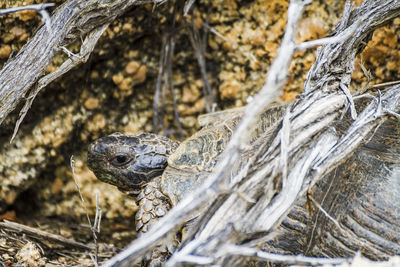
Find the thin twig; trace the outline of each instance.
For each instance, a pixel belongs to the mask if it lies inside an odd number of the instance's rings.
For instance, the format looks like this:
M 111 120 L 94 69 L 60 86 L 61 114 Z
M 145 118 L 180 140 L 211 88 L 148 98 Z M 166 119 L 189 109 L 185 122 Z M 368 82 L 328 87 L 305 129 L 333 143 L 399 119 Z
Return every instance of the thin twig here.
M 81 200 L 82 203 L 85 210 L 86 216 L 93 236 L 95 247 L 95 254 L 94 258 L 95 258 L 94 264 L 97 266 L 98 265 L 97 260 L 98 248 L 96 231 L 99 227 L 96 223 L 101 221 L 98 218 L 97 197 L 96 200 L 96 211 L 95 224 L 92 225 L 86 203 L 82 194 L 79 184 L 77 183 L 75 171 L 75 163 L 73 155 L 72 155 L 70 159 L 70 165 L 72 170 L 72 174 L 74 182 L 78 190 Z M 101 214 L 101 210 L 100 208 L 100 212 Z
M 185 3 L 184 10 L 183 14 L 185 15 L 183 16 L 187 16 L 187 15 L 195 1 L 196 0 L 187 0 Z
M 73 179 L 76 186 L 78 190 L 79 195 L 81 199 L 81 201 L 85 210 L 86 215 L 89 225 L 92 227 L 91 221 L 89 215 L 86 203 L 81 191 L 79 184 L 77 183 L 75 171 L 75 162 L 73 154 L 70 159 L 70 164 L 72 171 Z
M 55 3 L 45 3 L 41 4 L 36 4 L 19 7 L 15 7 L 4 9 L 0 9 L 0 15 L 16 12 L 27 10 L 32 10 L 39 11 L 43 10 L 47 8 L 54 7 L 55 5 Z
M 167 45 L 167 41 L 165 38 L 162 43 L 161 54 L 160 52 L 159 68 L 156 82 L 155 86 L 155 90 L 153 104 L 153 113 L 154 111 L 153 120 L 153 130 L 156 134 L 157 133 L 159 128 L 159 123 L 160 119 L 162 122 L 162 118 L 160 118 L 159 111 L 159 105 L 161 89 L 163 82 L 162 84 L 163 75 L 164 75 L 166 51 L 165 46 Z
M 267 81 L 250 107 L 246 107 L 246 112 L 240 124 L 236 130 L 214 171 L 207 179 L 199 189 L 187 196 L 163 218 L 147 232 L 130 245 L 123 251 L 105 263 L 104 266 L 106 267 L 122 261 L 127 260 L 140 252 L 143 252 L 155 245 L 156 241 L 167 235 L 171 231 L 180 225 L 190 213 L 213 196 L 217 195 L 218 189 L 216 186 L 217 182 L 223 178 L 226 171 L 229 171 L 236 162 L 240 145 L 246 144 L 250 136 L 245 134 L 249 128 L 253 125 L 259 113 L 279 95 L 280 90 L 283 86 L 288 76 L 288 70 L 295 48 L 294 42 L 296 35 L 297 23 L 300 18 L 304 7 L 310 1 L 293 0 L 290 5 L 288 12 L 288 25 L 283 39 L 281 48 L 271 67 L 267 77 Z
M 369 86 L 367 89 L 371 89 L 378 88 L 386 87 L 394 85 L 400 84 L 400 80 L 398 80 L 396 81 L 386 82 L 374 85 Z
M 100 233 L 100 229 L 102 214 L 102 210 L 99 203 L 99 194 L 100 193 L 96 192 L 96 211 L 94 225 L 93 223 L 92 231 L 99 233 Z M 95 245 L 95 259 L 94 263 L 97 267 L 98 263 L 98 248 L 97 239 L 94 239 Z
M 351 117 L 354 121 L 357 117 L 357 113 L 353 99 L 353 98 L 350 92 L 349 88 L 342 83 L 341 82 L 339 86 L 342 91 L 346 97 L 348 101 L 348 105 L 350 106 L 350 111 Z
M 282 187 L 284 187 L 287 185 L 288 165 L 288 159 L 290 139 L 290 118 L 291 116 L 290 109 L 287 109 L 283 118 L 282 123 L 282 129 L 280 135 L 280 141 L 281 145 L 280 147 L 281 151 L 280 158 L 280 167 L 282 171 Z
M 207 22 L 202 24 L 202 25 L 212 33 L 219 37 L 230 44 L 233 47 L 238 47 L 238 51 L 244 55 L 245 56 L 251 59 L 252 61 L 257 62 L 257 60 L 255 56 L 250 52 L 244 52 L 241 48 L 239 44 L 228 39 L 220 33 L 213 27 L 211 27 Z
M 363 73 L 367 79 L 367 81 L 365 85 L 358 90 L 357 91 L 354 95 L 356 96 L 362 94 L 364 94 L 368 89 L 371 79 L 371 74 L 370 72 L 364 65 L 362 58 L 360 58 L 359 65 L 361 68 L 363 72 Z
M 335 224 L 337 228 L 343 230 L 338 221 L 331 216 L 329 214 L 314 198 L 312 195 L 308 195 L 308 199 L 309 197 L 311 201 L 312 201 L 314 205 L 316 205 L 319 210 L 329 219 Z
M 341 34 L 335 36 L 329 37 L 324 38 L 311 41 L 304 42 L 297 45 L 296 46 L 296 50 L 304 50 L 315 47 L 316 46 L 320 46 L 329 44 L 336 43 L 344 39 L 346 39 L 350 36 L 354 34 L 354 33 L 359 27 L 361 23 L 361 19 L 354 24 L 346 30 L 341 33 Z
M 13 134 L 10 140 L 10 144 L 14 139 L 20 126 L 31 106 L 38 93 L 50 83 L 70 70 L 76 66 L 82 63 L 86 62 L 94 48 L 98 40 L 102 34 L 107 28 L 109 24 L 105 24 L 95 29 L 86 36 L 84 41 L 81 46 L 79 54 L 75 55 L 64 47 L 60 48 L 70 56 L 55 72 L 48 74 L 38 80 L 37 84 L 29 94 L 23 107 L 20 111 L 18 119 L 14 128 Z
M 172 60 L 174 52 L 173 53 L 175 46 L 175 37 L 170 41 L 171 47 L 171 53 L 169 53 L 167 61 L 168 61 L 167 66 L 167 74 L 168 78 L 167 79 L 169 82 L 172 100 L 173 100 L 174 111 L 176 124 L 178 128 L 178 135 L 181 140 L 184 137 L 182 125 L 180 121 L 180 118 L 177 105 L 177 100 L 175 94 L 174 82 L 173 78 L 172 65 Z
M 56 234 L 46 232 L 42 230 L 24 225 L 17 223 L 5 220 L 3 221 L 5 222 L 0 222 L 0 227 L 11 230 L 25 233 L 26 234 L 40 240 L 46 240 L 50 241 L 67 246 L 74 247 L 82 249 L 90 250 L 94 249 L 94 247 L 72 240 Z
M 201 73 L 203 80 L 204 85 L 203 86 L 203 91 L 204 97 L 206 101 L 206 106 L 207 112 L 211 112 L 211 108 L 215 100 L 207 75 L 205 60 L 205 51 L 203 50 L 204 46 L 202 42 L 202 38 L 200 38 L 200 34 L 195 25 L 193 19 L 194 21 L 194 16 L 192 16 L 192 20 L 191 25 L 192 26 L 188 27 L 189 33 L 189 38 L 195 53 Z
M 100 233 L 100 229 L 102 214 L 102 210 L 99 204 L 99 194 L 100 193 L 96 192 L 96 210 L 95 221 L 93 226 L 96 230 L 97 233 Z
M 7 9 L 0 10 L 0 15 L 4 14 L 26 10 L 33 10 L 38 11 L 41 16 L 42 20 L 42 21 L 45 25 L 48 32 L 50 33 L 52 29 L 51 26 L 51 19 L 49 14 L 46 9 L 47 8 L 55 6 L 55 4 L 53 3 L 49 3 L 45 4 L 37 4 L 20 7 L 16 7 Z
M 238 46 L 238 44 L 228 39 L 220 33 L 213 27 L 212 27 L 206 23 L 203 23 L 204 28 L 205 27 L 211 32 L 222 39 L 227 42 L 232 46 Z
M 227 255 L 246 256 L 255 257 L 259 259 L 267 260 L 273 262 L 277 262 L 287 264 L 299 264 L 322 265 L 329 265 L 327 264 L 336 265 L 346 263 L 351 263 L 352 258 L 324 258 L 310 257 L 299 255 L 286 255 L 266 252 L 264 251 L 249 247 L 234 245 L 224 245 L 221 249 L 217 254 L 216 257 L 226 256 Z

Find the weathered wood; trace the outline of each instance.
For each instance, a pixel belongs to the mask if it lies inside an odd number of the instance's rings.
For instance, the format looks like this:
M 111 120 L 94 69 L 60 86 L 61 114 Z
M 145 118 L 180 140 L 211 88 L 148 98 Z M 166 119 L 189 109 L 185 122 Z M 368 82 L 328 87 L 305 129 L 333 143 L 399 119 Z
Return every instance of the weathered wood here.
M 76 0 L 70 0 L 57 8 L 51 18 L 51 29 L 50 33 L 44 25 L 37 31 L 33 38 L 24 45 L 17 55 L 9 59 L 0 72 L 0 125 L 9 113 L 14 110 L 18 104 L 32 87 L 36 86 L 27 99 L 27 103 L 21 112 L 22 116 L 25 114 L 37 93 L 49 83 L 60 76 L 73 67 L 81 63 L 86 61 L 93 48 L 101 34 L 109 23 L 137 2 L 136 0 L 109 0 L 105 1 L 97 0 L 82 1 Z M 82 45 L 81 52 L 77 58 L 73 56 L 63 64 L 59 71 L 47 75 L 43 77 L 44 72 L 56 53 L 64 46 L 84 36 L 93 38 L 86 38 Z M 36 83 L 42 78 L 38 84 Z
M 325 174 L 349 157 L 359 145 L 363 143 L 371 130 L 400 108 L 400 87 L 394 86 L 382 96 L 382 102 L 373 100 L 358 117 L 354 106 L 353 99 L 348 89 L 356 55 L 361 52 L 374 30 L 390 20 L 400 15 L 400 1 L 384 1 L 368 0 L 351 12 L 351 2 L 347 2 L 342 21 L 336 29 L 330 42 L 323 40 L 324 47 L 319 49 L 316 60 L 308 75 L 303 95 L 289 107 L 273 138 L 263 144 L 253 158 L 241 166 L 236 175 L 232 173 L 241 157 L 241 149 L 248 142 L 254 120 L 272 100 L 285 82 L 288 68 L 292 54 L 296 48 L 294 41 L 297 19 L 301 13 L 303 1 L 292 0 L 288 13 L 289 22 L 280 51 L 271 67 L 266 83 L 253 103 L 247 107 L 242 122 L 238 127 L 215 170 L 202 187 L 184 199 L 165 217 L 147 233 L 135 241 L 124 251 L 106 263 L 105 266 L 124 265 L 149 250 L 185 221 L 191 213 L 207 203 L 214 202 L 195 226 L 191 225 L 192 231 L 188 233 L 187 240 L 179 251 L 173 254 L 166 265 L 174 266 L 180 262 L 204 262 L 221 264 L 228 256 L 220 251 L 223 244 L 236 244 L 246 240 L 252 247 L 270 239 L 269 235 L 290 210 L 296 200 L 300 197 Z M 329 128 L 344 111 L 350 105 L 350 113 L 355 120 L 346 133 L 340 137 Z M 256 200 L 256 204 L 249 203 L 248 199 Z
M 13 222 L 9 221 L 0 222 L 0 229 L 5 229 L 9 230 L 23 233 L 39 240 L 44 240 L 55 243 L 60 244 L 64 246 L 70 247 L 87 250 L 93 250 L 95 246 L 90 246 L 74 240 L 66 238 L 62 236 L 44 231 L 39 229 Z

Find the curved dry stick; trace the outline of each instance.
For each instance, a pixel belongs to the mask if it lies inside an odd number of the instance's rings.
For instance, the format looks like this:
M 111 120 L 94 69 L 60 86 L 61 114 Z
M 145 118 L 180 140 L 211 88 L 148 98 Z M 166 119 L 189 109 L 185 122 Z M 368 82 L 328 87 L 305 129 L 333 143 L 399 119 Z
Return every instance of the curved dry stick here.
M 246 139 L 248 135 L 243 134 L 254 122 L 256 116 L 261 110 L 278 96 L 281 88 L 284 84 L 288 75 L 288 70 L 291 59 L 295 49 L 295 41 L 297 23 L 307 2 L 299 0 L 292 0 L 288 12 L 288 26 L 282 44 L 281 48 L 269 72 L 266 84 L 256 99 L 263 100 L 251 104 L 252 108 L 247 108 L 245 118 L 251 118 L 248 120 L 243 120 L 236 131 L 224 153 L 225 157 L 222 155 L 222 161 L 218 163 L 215 171 L 205 182 L 201 188 L 190 195 L 186 197 L 149 231 L 130 245 L 123 251 L 106 262 L 103 266 L 113 266 L 117 264 L 129 264 L 132 260 L 155 246 L 157 241 L 164 237 L 184 222 L 188 215 L 201 205 L 205 203 L 212 197 L 216 197 L 219 190 L 218 186 L 218 182 L 222 177 L 231 174 L 226 172 L 231 169 L 227 166 L 234 164 L 235 160 L 238 156 L 239 145 L 246 143 Z
M 335 38 L 336 43 L 327 45 L 319 50 L 316 61 L 308 74 L 303 97 L 291 105 L 290 134 L 295 137 L 289 145 L 289 163 L 294 163 L 303 156 L 299 151 L 307 153 L 307 145 L 310 141 L 310 136 L 320 133 L 338 117 L 346 102 L 346 98 L 339 85 L 347 86 L 350 81 L 355 57 L 363 48 L 366 40 L 374 29 L 400 14 L 400 1 L 381 1 L 365 0 L 363 4 L 350 13 L 349 2 L 341 23 L 334 33 L 339 37 L 342 32 L 341 38 Z M 185 221 L 189 214 L 210 200 L 215 199 L 222 190 L 234 192 L 233 188 L 241 179 L 232 179 L 230 171 L 238 159 L 241 146 L 247 143 L 249 130 L 257 116 L 277 95 L 286 78 L 292 54 L 296 47 L 294 40 L 297 21 L 304 2 L 299 0 L 292 0 L 288 12 L 288 25 L 280 51 L 269 72 L 266 83 L 253 103 L 247 107 L 244 117 L 232 138 L 214 172 L 206 181 L 203 186 L 184 199 L 147 233 L 127 247 L 123 252 L 106 262 L 104 266 L 125 265 L 132 259 L 141 255 Z M 258 197 L 257 208 L 252 209 L 249 214 L 244 214 L 249 204 L 239 209 L 236 201 L 229 201 L 236 196 L 232 193 L 220 206 L 209 210 L 221 209 L 224 216 L 217 216 L 217 212 L 203 225 L 198 227 L 200 231 L 193 242 L 186 243 L 182 249 L 172 256 L 168 264 L 173 265 L 179 261 L 179 253 L 184 251 L 188 257 L 195 255 L 213 255 L 224 242 L 236 242 L 237 232 L 224 231 L 228 223 L 236 223 L 235 227 L 249 234 L 261 231 L 269 232 L 289 210 L 293 203 L 289 203 L 281 209 L 273 209 L 281 202 L 270 203 L 272 192 L 276 193 L 267 180 L 272 180 L 279 184 L 280 174 L 280 134 L 273 143 L 274 147 L 267 151 L 271 161 L 268 173 L 274 173 L 274 177 L 262 180 L 254 181 L 253 176 L 245 177 L 251 189 L 257 188 L 257 181 L 265 193 Z M 325 141 L 312 138 L 315 160 L 310 161 L 304 158 L 309 168 L 305 169 L 298 165 L 304 176 L 297 182 L 300 186 L 292 193 L 298 196 L 324 173 L 340 160 L 333 154 L 334 161 L 329 161 L 329 157 L 324 161 L 325 166 L 320 166 L 315 177 L 309 177 L 309 172 L 317 160 L 323 158 L 318 147 Z M 349 146 L 342 146 L 341 157 L 348 156 L 357 147 Z M 265 217 L 272 212 L 276 216 L 265 225 L 265 220 L 257 219 L 261 213 Z M 312 129 L 303 133 L 304 128 L 309 125 L 315 125 Z M 234 209 L 229 209 L 228 202 L 236 203 Z M 391 108 L 398 108 L 397 96 Z M 321 134 L 319 138 L 330 138 L 330 133 L 326 132 L 327 136 Z M 261 151 L 258 160 L 262 160 L 265 153 Z M 232 220 L 237 217 L 246 218 L 246 220 Z M 235 217 L 225 216 L 230 213 L 236 213 Z M 250 191 L 242 191 L 239 186 L 238 191 L 246 194 Z M 363 128 L 364 134 L 368 132 L 368 128 Z M 362 142 L 362 134 L 357 141 Z M 257 173 L 258 165 L 253 167 Z M 382 118 L 387 115 L 379 113 Z M 296 196 L 289 201 L 294 202 Z M 400 95 L 398 91 L 393 94 Z
M 18 103 L 22 100 L 29 90 L 41 77 L 44 73 L 45 69 L 51 61 L 59 48 L 89 33 L 98 34 L 105 26 L 126 10 L 137 2 L 136 0 L 90 0 L 86 1 L 74 0 L 70 0 L 65 3 L 56 9 L 51 19 L 51 31 L 48 31 L 46 27 L 42 26 L 36 33 L 22 48 L 15 57 L 9 59 L 0 72 L 0 125 L 9 113 L 14 110 Z M 51 74 L 47 75 L 48 82 L 44 76 L 42 81 L 45 85 L 61 75 L 65 72 L 58 72 L 56 76 Z M 87 58 L 94 46 L 98 38 L 93 38 L 92 44 L 85 46 L 91 48 L 83 55 L 83 59 Z M 22 112 L 25 114 L 37 91 L 28 98 L 28 103 Z M 68 70 L 71 69 L 64 65 L 63 68 Z M 71 66 L 79 65 L 71 62 Z M 38 86 L 39 90 L 44 87 Z M 77 61 L 81 63 L 86 60 Z M 86 49 L 82 48 L 81 51 Z

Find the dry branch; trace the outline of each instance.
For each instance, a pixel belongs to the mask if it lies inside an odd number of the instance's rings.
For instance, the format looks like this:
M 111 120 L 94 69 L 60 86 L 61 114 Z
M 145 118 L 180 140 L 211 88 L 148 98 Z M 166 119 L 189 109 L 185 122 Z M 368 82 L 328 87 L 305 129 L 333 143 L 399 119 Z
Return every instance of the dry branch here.
M 281 48 L 268 74 L 266 83 L 251 105 L 247 107 L 243 118 L 215 169 L 203 186 L 184 199 L 147 233 L 135 241 L 124 251 L 107 262 L 104 266 L 129 265 L 130 261 L 148 251 L 185 221 L 191 213 L 207 203 L 213 202 L 207 213 L 200 217 L 197 224 L 189 234 L 181 249 L 172 255 L 166 265 L 173 266 L 182 261 L 192 262 L 196 259 L 206 264 L 223 262 L 225 257 L 215 259 L 213 255 L 218 254 L 223 244 L 235 244 L 254 238 L 248 243 L 253 246 L 269 240 L 269 235 L 290 210 L 296 200 L 300 197 L 325 174 L 349 157 L 359 145 L 365 142 L 365 137 L 373 128 L 381 123 L 391 114 L 395 114 L 400 109 L 400 86 L 394 86 L 377 101 L 373 100 L 358 117 L 352 97 L 348 89 L 356 55 L 361 52 L 374 30 L 400 14 L 400 1 L 381 1 L 365 0 L 363 4 L 351 11 L 350 0 L 346 4 L 342 20 L 330 38 L 313 44 L 324 43 L 324 47 L 318 50 L 316 61 L 308 73 L 303 95 L 288 107 L 282 123 L 277 127 L 275 136 L 269 141 L 269 136 L 261 137 L 261 149 L 246 163 L 242 164 L 235 177 L 232 172 L 240 157 L 243 162 L 242 149 L 248 142 L 256 118 L 277 95 L 280 89 L 285 83 L 292 54 L 297 47 L 294 41 L 298 21 L 305 3 L 299 0 L 292 0 L 288 12 L 289 20 Z M 340 137 L 330 127 L 349 105 L 354 120 L 347 133 Z M 256 204 L 252 205 L 239 195 L 256 200 Z M 274 185 L 281 185 L 279 192 Z
M 56 5 L 53 3 L 48 3 L 46 4 L 37 4 L 29 5 L 21 7 L 16 7 L 5 9 L 0 10 L 0 15 L 2 15 L 14 12 L 22 11 L 27 10 L 31 10 L 40 11 L 50 7 L 52 7 Z
M 17 105 L 26 95 L 29 90 L 34 86 L 32 92 L 26 99 L 26 103 L 20 114 L 23 119 L 33 100 L 39 91 L 52 81 L 79 64 L 86 61 L 101 34 L 106 28 L 109 23 L 137 2 L 136 0 L 91 0 L 87 1 L 71 0 L 65 3 L 56 9 L 51 18 L 51 28 L 50 32 L 44 25 L 39 29 L 31 40 L 24 45 L 17 55 L 9 59 L 0 72 L 0 125 L 9 113 L 14 110 Z M 64 46 L 82 37 L 86 37 L 81 47 L 81 51 L 78 56 L 68 59 L 56 72 L 42 77 L 46 68 L 50 63 L 56 52 L 60 50 Z M 21 120 L 16 125 L 17 130 Z
M 39 229 L 20 224 L 13 222 L 7 221 L 3 221 L 5 222 L 0 222 L 0 228 L 6 229 L 14 231 L 23 233 L 39 240 L 47 240 L 47 241 L 63 245 L 64 246 L 82 249 L 87 250 L 93 250 L 94 247 L 72 240 L 56 234 L 49 233 Z

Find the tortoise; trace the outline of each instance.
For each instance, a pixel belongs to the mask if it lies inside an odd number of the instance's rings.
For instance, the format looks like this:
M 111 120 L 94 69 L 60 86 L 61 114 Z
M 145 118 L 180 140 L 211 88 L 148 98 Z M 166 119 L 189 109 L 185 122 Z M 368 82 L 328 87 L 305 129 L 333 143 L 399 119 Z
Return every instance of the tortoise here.
M 334 220 L 322 214 L 320 209 L 309 208 L 307 198 L 301 198 L 279 227 L 280 235 L 265 245 L 265 249 L 277 252 L 330 257 L 351 256 L 360 250 L 368 258 L 380 260 L 392 255 L 400 255 L 400 160 L 398 156 L 400 152 L 400 143 L 398 139 L 400 128 L 398 121 L 390 119 L 378 129 L 368 142 L 360 147 L 351 157 L 320 181 L 309 194 Z M 213 169 L 242 115 L 242 110 L 225 111 L 202 117 L 198 120 L 204 128 L 180 144 L 163 136 L 147 133 L 131 136 L 117 133 L 99 139 L 89 146 L 88 157 L 88 166 L 100 180 L 115 185 L 121 190 L 137 196 L 139 208 L 135 218 L 137 230 L 144 232 L 182 198 L 198 187 Z M 285 109 L 285 105 L 273 105 L 259 117 L 253 140 L 261 133 L 270 132 L 280 120 Z

